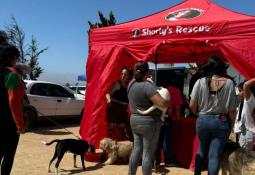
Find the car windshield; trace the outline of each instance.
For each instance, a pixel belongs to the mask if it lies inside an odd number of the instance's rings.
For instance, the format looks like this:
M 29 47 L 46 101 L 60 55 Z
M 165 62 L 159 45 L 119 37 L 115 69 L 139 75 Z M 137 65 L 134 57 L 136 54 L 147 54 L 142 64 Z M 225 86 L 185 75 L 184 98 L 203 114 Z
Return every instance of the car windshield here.
M 86 87 L 78 87 L 77 86 L 78 90 L 83 90 L 84 92 L 85 88 Z
M 70 86 L 69 88 L 73 90 L 75 92 L 80 93 L 78 94 L 83 94 L 84 96 L 86 87 L 84 86 Z

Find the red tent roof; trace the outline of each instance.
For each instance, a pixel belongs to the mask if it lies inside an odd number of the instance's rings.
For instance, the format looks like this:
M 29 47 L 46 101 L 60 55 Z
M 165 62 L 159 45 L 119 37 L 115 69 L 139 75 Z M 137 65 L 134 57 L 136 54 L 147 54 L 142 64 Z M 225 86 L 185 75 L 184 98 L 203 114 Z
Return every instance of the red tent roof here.
M 123 44 L 127 42 L 146 40 L 156 39 L 160 40 L 186 38 L 198 38 L 209 37 L 215 38 L 228 36 L 232 38 L 233 37 L 252 35 L 254 36 L 254 30 L 251 31 L 250 28 L 253 24 L 253 29 L 255 28 L 254 23 L 254 17 L 242 14 L 225 9 L 207 0 L 189 0 L 178 5 L 143 18 L 109 27 L 101 28 L 92 30 L 90 36 L 90 44 L 105 43 L 111 43 L 115 42 Z M 178 12 L 182 13 L 186 13 L 187 18 L 173 18 L 174 12 Z
M 99 140 L 107 136 L 105 116 L 106 104 L 105 95 L 112 83 L 119 78 L 121 68 L 128 65 L 132 66 L 137 60 L 150 61 L 160 63 L 175 63 L 202 62 L 210 56 L 217 55 L 225 59 L 247 78 L 255 77 L 255 17 L 250 16 L 234 12 L 221 7 L 207 0 L 188 0 L 180 4 L 149 16 L 136 20 L 109 27 L 94 29 L 90 31 L 89 38 L 89 54 L 86 67 L 87 82 L 86 95 L 83 118 L 80 129 L 81 137 L 98 146 Z

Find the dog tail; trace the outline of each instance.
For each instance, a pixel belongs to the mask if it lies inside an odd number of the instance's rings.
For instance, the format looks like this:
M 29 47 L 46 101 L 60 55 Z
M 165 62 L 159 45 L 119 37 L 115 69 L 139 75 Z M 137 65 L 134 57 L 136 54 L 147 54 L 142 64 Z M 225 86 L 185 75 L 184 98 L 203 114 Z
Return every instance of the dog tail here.
M 157 108 L 155 106 L 151 106 L 151 107 L 144 111 L 137 109 L 137 111 L 141 114 L 145 115 L 150 113 Z
M 55 142 L 59 142 L 61 140 L 58 139 L 56 139 L 48 143 L 46 141 L 42 141 L 40 142 L 46 145 L 50 145 Z

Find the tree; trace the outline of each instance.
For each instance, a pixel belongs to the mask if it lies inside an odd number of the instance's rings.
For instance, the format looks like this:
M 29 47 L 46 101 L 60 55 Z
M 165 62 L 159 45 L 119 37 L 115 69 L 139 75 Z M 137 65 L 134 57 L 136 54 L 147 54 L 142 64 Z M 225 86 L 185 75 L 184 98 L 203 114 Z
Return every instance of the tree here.
M 32 42 L 28 45 L 28 49 L 27 46 L 25 44 L 25 34 L 23 30 L 21 29 L 17 23 L 16 19 L 12 16 L 11 20 L 12 20 L 11 24 L 10 24 L 6 27 L 6 31 L 8 42 L 9 43 L 17 47 L 20 52 L 20 57 L 19 62 L 24 63 L 30 65 L 32 70 L 29 76 L 31 80 L 35 80 L 39 77 L 42 72 L 43 74 L 43 69 L 39 66 L 39 62 L 38 62 L 40 54 L 47 50 L 47 48 L 41 49 L 39 49 L 38 45 L 39 45 L 35 37 L 33 35 L 31 41 Z
M 40 54 L 47 50 L 47 48 L 41 49 L 41 51 L 38 47 L 38 43 L 35 37 L 33 35 L 31 41 L 31 42 L 27 50 L 27 54 L 29 58 L 28 65 L 30 66 L 32 70 L 30 74 L 29 75 L 31 80 L 37 80 L 41 73 L 43 73 L 43 69 L 39 66 L 39 61 L 38 63 L 39 56 Z
M 88 21 L 88 23 L 90 27 L 90 29 L 97 28 L 105 27 L 114 25 L 116 24 L 116 20 L 111 10 L 109 14 L 109 19 L 106 18 L 101 11 L 98 11 L 98 15 L 100 20 L 100 22 L 93 23 L 90 21 Z
M 8 43 L 7 39 L 7 35 L 5 31 L 0 30 L 0 44 L 7 44 Z
M 65 86 L 68 87 L 70 86 L 70 83 L 66 83 Z
M 13 22 L 6 27 L 6 31 L 8 40 L 9 43 L 17 47 L 20 52 L 20 62 L 23 63 L 27 62 L 26 57 L 25 50 L 25 46 L 24 42 L 25 38 L 25 34 L 23 30 L 21 29 L 17 23 L 15 18 L 12 15 L 11 20 Z

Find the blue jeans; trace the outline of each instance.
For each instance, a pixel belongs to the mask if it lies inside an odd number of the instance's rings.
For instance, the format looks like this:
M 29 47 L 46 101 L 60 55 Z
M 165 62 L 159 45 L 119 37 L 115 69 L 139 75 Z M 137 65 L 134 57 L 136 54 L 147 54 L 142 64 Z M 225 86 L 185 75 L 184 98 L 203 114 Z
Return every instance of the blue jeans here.
M 164 124 L 161 126 L 160 131 L 159 139 L 155 153 L 156 165 L 159 165 L 161 161 L 161 150 L 163 147 L 164 156 L 164 160 L 165 164 L 172 164 L 173 162 L 172 155 L 172 151 L 171 134 L 171 118 L 167 117 L 166 116 Z
M 128 174 L 131 175 L 135 175 L 141 158 L 142 158 L 142 169 L 143 175 L 151 175 L 152 173 L 152 168 L 154 156 L 154 154 L 158 140 L 160 129 L 160 128 L 162 124 L 159 120 L 155 120 L 153 117 L 145 116 L 132 116 L 130 120 L 130 122 L 134 137 L 134 146 L 129 162 L 129 169 Z
M 196 125 L 196 132 L 198 136 L 199 140 L 199 147 L 198 151 L 196 155 L 195 167 L 195 171 L 194 174 L 196 175 L 200 175 L 203 164 L 206 157 L 208 154 L 208 175 L 218 175 L 219 169 L 220 157 L 226 142 L 228 140 L 231 129 L 230 122 L 229 118 L 225 116 L 215 115 L 201 115 L 197 118 Z

